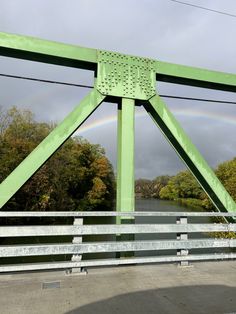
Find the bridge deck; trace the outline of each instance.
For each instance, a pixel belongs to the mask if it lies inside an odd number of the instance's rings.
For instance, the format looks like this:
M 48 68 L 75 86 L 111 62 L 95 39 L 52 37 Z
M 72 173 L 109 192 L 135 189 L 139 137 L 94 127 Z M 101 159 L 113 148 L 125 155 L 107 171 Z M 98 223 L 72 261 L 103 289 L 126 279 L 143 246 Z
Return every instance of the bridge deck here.
M 52 272 L 6 275 L 0 275 L 0 294 L 1 314 L 22 313 L 26 314 L 57 313 L 70 314 L 74 313 L 85 314 L 106 314 L 127 313 L 131 314 L 148 313 L 182 313 L 236 313 L 236 261 L 219 262 L 195 263 L 194 267 L 182 268 L 171 265 L 136 266 L 96 269 L 90 269 L 88 276 L 78 275 L 66 275 L 62 272 Z

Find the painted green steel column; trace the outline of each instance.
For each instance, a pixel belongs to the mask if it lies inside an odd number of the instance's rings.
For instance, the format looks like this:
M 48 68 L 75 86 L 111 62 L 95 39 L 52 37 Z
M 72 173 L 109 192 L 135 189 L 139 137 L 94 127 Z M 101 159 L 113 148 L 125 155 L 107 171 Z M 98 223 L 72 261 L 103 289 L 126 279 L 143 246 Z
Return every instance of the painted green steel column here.
M 134 122 L 135 102 L 133 99 L 129 99 L 123 98 L 121 104 L 118 108 L 118 134 L 117 157 L 117 211 L 134 211 Z M 121 220 L 122 221 L 128 218 L 122 217 Z
M 134 211 L 134 124 L 135 102 L 133 99 L 122 98 L 122 103 L 118 107 L 118 124 L 117 153 L 117 211 L 121 211 L 132 212 Z M 134 223 L 134 218 L 132 215 L 129 217 L 117 217 L 117 224 L 130 224 Z M 134 234 L 128 234 L 126 235 L 122 234 L 117 234 L 117 241 L 130 241 L 134 240 Z M 132 252 L 117 252 L 116 257 L 130 257 L 135 254 Z
M 117 211 L 134 211 L 134 121 L 135 105 L 135 101 L 132 99 L 123 98 L 121 103 L 118 108 L 118 125 L 117 134 L 118 138 L 117 149 L 117 201 L 116 205 Z M 129 223 L 133 220 L 132 215 L 130 218 L 124 217 L 120 217 L 117 219 L 117 223 Z

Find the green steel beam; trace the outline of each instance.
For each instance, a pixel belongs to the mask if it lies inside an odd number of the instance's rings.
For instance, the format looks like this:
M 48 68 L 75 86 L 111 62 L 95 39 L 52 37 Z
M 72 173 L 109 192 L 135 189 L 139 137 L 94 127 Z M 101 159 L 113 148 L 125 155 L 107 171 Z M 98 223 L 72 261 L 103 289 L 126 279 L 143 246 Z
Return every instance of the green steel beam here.
M 122 98 L 122 102 L 118 106 L 118 114 L 117 133 L 118 137 L 117 146 L 117 196 L 116 203 L 117 201 L 117 206 L 116 210 L 122 212 L 133 212 L 135 207 L 134 200 L 135 195 L 134 194 L 134 125 L 135 103 L 133 99 L 126 98 Z M 134 218 L 131 214 L 131 216 L 122 216 L 116 217 L 116 224 L 134 224 Z M 116 241 L 134 241 L 134 234 L 117 234 Z M 135 254 L 132 252 L 117 252 L 116 257 L 130 257 Z
M 122 171 L 121 164 L 121 152 L 122 132 L 122 104 L 120 103 L 118 104 L 117 117 L 117 155 L 117 165 L 116 184 L 116 211 L 121 211 L 122 207 L 121 206 L 121 169 Z M 116 223 L 119 224 L 121 223 L 121 218 L 122 217 L 118 216 L 116 218 Z
M 79 68 L 95 70 L 97 61 L 97 53 L 96 49 L 87 48 L 66 44 L 49 41 L 25 36 L 9 34 L 0 32 L 0 55 L 22 59 L 47 63 Z
M 232 212 L 236 211 L 236 204 L 207 163 L 193 144 L 173 115 L 166 106 L 162 99 L 157 94 L 148 101 L 144 106 L 157 125 L 173 147 L 177 153 L 182 159 L 215 205 L 219 211 L 227 211 Z
M 98 106 L 104 100 L 105 96 L 101 94 L 96 90 L 92 90 L 70 114 L 47 136 L 20 164 L 0 185 L 0 209 L 20 188 L 47 160 L 76 130 L 92 113 Z
M 122 98 L 122 103 L 118 107 L 118 122 L 117 131 L 118 135 L 117 152 L 117 211 L 126 211 L 130 212 L 134 211 L 134 121 L 135 103 L 133 99 Z M 121 221 L 119 216 L 117 222 L 121 222 L 128 217 L 121 217 Z
M 187 66 L 175 64 L 164 62 L 156 61 L 156 73 L 157 73 L 156 77 L 158 81 L 161 81 L 173 83 L 193 86 L 205 88 L 221 90 L 233 92 L 236 92 L 236 75 L 228 73 L 213 71 L 205 69 Z
M 98 61 L 98 56 L 102 52 L 99 50 L 49 41 L 25 36 L 4 33 L 0 33 L 0 55 L 22 59 L 73 67 L 85 69 L 96 70 Z M 149 59 L 155 66 L 156 77 L 158 81 L 162 81 L 193 86 L 236 92 L 236 75 L 227 73 L 219 72 L 193 67 L 174 64 Z M 128 55 L 123 55 L 124 58 L 139 58 Z M 102 51 L 105 53 L 112 54 L 112 52 Z M 144 58 L 140 58 L 140 59 L 141 63 Z

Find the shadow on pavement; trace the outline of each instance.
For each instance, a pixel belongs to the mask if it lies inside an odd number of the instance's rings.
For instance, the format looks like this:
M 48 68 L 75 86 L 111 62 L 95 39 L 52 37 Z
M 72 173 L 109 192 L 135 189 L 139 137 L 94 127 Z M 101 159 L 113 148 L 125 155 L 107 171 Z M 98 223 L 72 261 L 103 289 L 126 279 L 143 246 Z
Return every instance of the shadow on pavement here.
M 79 307 L 64 314 L 119 314 L 153 314 L 164 314 L 168 313 L 173 314 L 180 314 L 184 313 L 188 314 L 195 313 L 201 313 L 214 314 L 218 313 L 225 314 L 231 314 L 236 313 L 236 288 L 222 285 L 199 285 L 195 286 L 183 286 L 171 288 L 148 290 L 141 291 L 118 295 L 113 297 Z

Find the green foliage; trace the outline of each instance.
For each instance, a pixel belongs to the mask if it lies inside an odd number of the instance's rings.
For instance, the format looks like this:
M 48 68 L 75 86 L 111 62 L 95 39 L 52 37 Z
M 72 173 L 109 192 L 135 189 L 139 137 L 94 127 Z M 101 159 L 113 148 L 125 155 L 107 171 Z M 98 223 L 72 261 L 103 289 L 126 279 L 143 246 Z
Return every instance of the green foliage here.
M 200 186 L 192 175 L 189 171 L 185 171 L 179 173 L 175 176 L 171 178 L 166 186 L 161 189 L 160 193 L 160 197 L 164 199 L 167 199 L 176 200 L 180 198 L 191 198 L 202 199 L 204 198 L 204 194 Z
M 234 200 L 235 202 L 236 200 L 236 158 L 232 159 L 232 160 L 224 162 L 218 166 L 215 172 L 217 176 L 228 192 Z M 208 209 L 213 209 L 214 207 L 209 198 L 205 198 L 203 202 L 203 206 Z
M 64 144 L 34 175 L 15 195 L 3 208 L 5 210 L 53 210 L 57 211 L 64 210 L 103 210 L 112 209 L 114 196 L 114 176 L 112 166 L 106 157 L 103 149 L 98 145 L 93 145 L 79 137 L 74 137 L 67 140 Z M 13 108 L 6 112 L 0 111 L 0 181 L 4 180 L 11 172 L 52 130 L 52 126 L 46 123 L 39 123 L 35 121 L 32 112 Z
M 236 158 L 232 159 L 234 160 L 223 162 L 225 163 L 220 164 L 216 170 L 216 174 L 217 176 L 225 187 L 226 189 L 235 201 L 236 201 Z
M 189 171 L 185 171 L 179 173 L 175 176 L 170 179 L 167 185 L 162 188 L 160 192 L 160 197 L 163 199 L 176 200 L 180 201 L 185 204 L 193 206 L 199 205 L 208 210 L 213 210 L 214 206 L 211 201 L 192 175 Z M 215 172 L 217 176 L 231 196 L 236 202 L 236 158 L 232 159 L 234 160 L 224 162 L 218 166 Z

